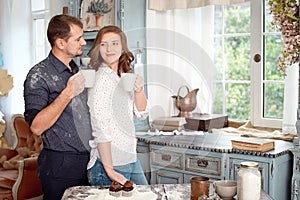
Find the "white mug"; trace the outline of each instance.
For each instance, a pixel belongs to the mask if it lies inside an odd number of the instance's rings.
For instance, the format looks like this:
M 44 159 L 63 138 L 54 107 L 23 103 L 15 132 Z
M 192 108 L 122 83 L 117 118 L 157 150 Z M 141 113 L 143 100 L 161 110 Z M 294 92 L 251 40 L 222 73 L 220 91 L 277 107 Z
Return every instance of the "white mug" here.
M 89 65 L 91 58 L 89 57 L 81 57 L 81 62 L 84 67 L 87 67 Z
M 133 73 L 122 73 L 121 76 L 121 82 L 122 86 L 125 91 L 129 92 L 133 91 L 135 86 L 135 82 L 137 75 Z
M 85 82 L 85 88 L 89 88 L 93 87 L 95 80 L 95 70 L 93 69 L 81 69 L 81 71 L 84 76 L 86 81 Z

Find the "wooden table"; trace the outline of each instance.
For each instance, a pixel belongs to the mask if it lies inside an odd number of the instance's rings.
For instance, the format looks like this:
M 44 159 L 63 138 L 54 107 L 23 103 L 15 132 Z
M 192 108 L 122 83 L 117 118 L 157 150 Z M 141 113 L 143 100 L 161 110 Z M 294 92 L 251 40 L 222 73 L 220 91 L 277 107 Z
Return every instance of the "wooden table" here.
M 172 200 L 176 199 L 189 200 L 190 198 L 190 184 L 159 184 L 155 185 L 149 185 L 145 186 L 139 185 L 135 187 L 139 191 L 150 191 L 150 190 L 157 195 L 157 200 Z M 91 195 L 92 195 L 89 191 L 92 189 L 106 189 L 106 188 L 94 186 L 77 186 L 69 188 L 65 191 L 62 200 L 81 200 L 85 199 Z M 261 200 L 272 200 L 272 198 L 267 194 L 263 191 L 262 190 L 261 196 Z M 208 199 L 215 199 L 216 195 L 215 195 L 213 190 L 211 186 L 210 191 L 210 198 Z M 146 200 L 148 199 L 143 199 Z

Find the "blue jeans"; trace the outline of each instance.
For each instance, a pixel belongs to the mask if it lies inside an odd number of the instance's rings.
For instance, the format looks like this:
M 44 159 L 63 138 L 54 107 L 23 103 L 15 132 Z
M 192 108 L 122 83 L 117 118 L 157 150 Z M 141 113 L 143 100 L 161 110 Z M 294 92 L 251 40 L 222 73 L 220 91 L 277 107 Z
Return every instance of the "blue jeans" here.
M 120 166 L 115 166 L 113 167 L 115 171 L 123 175 L 123 176 L 137 185 L 148 185 L 148 183 L 145 176 L 141 165 L 139 160 L 138 160 L 134 163 L 132 163 Z M 89 182 L 91 185 L 100 186 L 107 186 L 111 185 L 112 181 L 108 176 L 106 173 L 101 161 L 97 159 L 94 165 L 91 169 L 88 170 L 88 178 Z

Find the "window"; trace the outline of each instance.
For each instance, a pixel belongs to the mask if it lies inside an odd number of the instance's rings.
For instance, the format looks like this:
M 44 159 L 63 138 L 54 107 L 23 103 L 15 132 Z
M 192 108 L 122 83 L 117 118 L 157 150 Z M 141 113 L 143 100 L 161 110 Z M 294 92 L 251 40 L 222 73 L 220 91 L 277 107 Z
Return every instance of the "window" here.
M 33 63 L 37 63 L 45 58 L 48 51 L 48 50 L 46 34 L 47 25 L 46 27 L 47 21 L 47 14 L 49 11 L 47 8 L 47 2 L 44 0 L 31 0 L 32 23 L 32 30 L 33 36 L 32 34 L 33 40 L 32 38 L 33 44 L 32 44 L 34 51 L 35 49 L 33 56 Z
M 147 31 L 147 46 L 156 47 L 147 51 L 147 64 L 153 65 L 166 66 L 171 81 L 167 82 L 165 77 L 160 77 L 159 73 L 150 74 L 152 69 L 148 69 L 148 81 L 164 83 L 164 87 L 173 92 L 179 89 L 171 83 L 174 79 L 176 84 L 183 84 L 184 82 L 194 88 L 200 87 L 197 107 L 202 113 L 227 114 L 232 120 L 250 120 L 254 126 L 281 128 L 284 115 L 288 115 L 287 111 L 284 112 L 284 97 L 285 77 L 277 70 L 278 62 L 277 58 L 280 53 L 283 41 L 280 33 L 271 26 L 272 15 L 269 10 L 268 0 L 253 0 L 242 3 L 227 5 L 215 5 L 185 9 L 175 9 L 163 11 L 147 10 L 147 28 L 158 29 L 157 33 Z M 157 92 L 162 87 L 149 87 L 150 95 L 153 99 L 150 105 L 158 105 L 166 109 L 167 103 L 161 103 L 161 93 Z M 213 73 L 215 67 L 217 72 L 215 77 L 211 78 L 207 76 Z M 180 58 L 185 58 L 189 63 L 182 62 Z M 209 92 L 204 91 L 205 86 L 209 87 Z M 176 78 L 178 73 L 183 80 Z M 168 30 L 168 34 L 159 30 Z M 173 37 L 166 37 L 169 33 Z M 207 62 L 206 57 L 212 62 Z M 191 39 L 191 43 L 185 42 Z M 204 104 L 208 101 L 210 105 Z M 159 93 L 159 97 L 154 96 Z M 160 46 L 163 42 L 167 43 Z M 210 74 L 206 72 L 210 70 Z
M 281 120 L 283 116 L 283 110 L 284 78 L 277 69 L 278 64 L 277 57 L 279 54 L 282 43 L 281 35 L 271 27 L 271 17 L 269 11 L 268 1 L 253 0 L 246 3 L 220 6 L 214 6 L 214 60 L 217 71 L 217 80 L 215 83 L 215 88 L 216 94 L 214 100 L 213 113 L 227 113 L 229 118 L 239 120 L 246 120 L 250 119 L 255 126 L 274 127 L 281 127 Z
M 272 17 L 269 10 L 268 1 L 261 1 L 257 0 L 255 3 L 261 11 L 262 15 L 260 22 L 263 24 L 259 26 L 263 28 L 259 30 L 253 25 L 253 35 L 260 35 L 260 38 L 253 37 L 251 43 L 253 44 L 252 51 L 252 61 L 255 54 L 255 52 L 260 52 L 263 57 L 262 62 L 252 62 L 252 66 L 253 70 L 252 79 L 253 84 L 252 85 L 253 90 L 252 95 L 253 95 L 252 104 L 257 105 L 258 112 L 253 112 L 252 116 L 253 122 L 260 126 L 274 126 L 281 127 L 281 120 L 283 117 L 283 108 L 284 86 L 284 76 L 281 75 L 277 69 L 278 63 L 277 58 L 280 52 L 281 47 L 283 42 L 281 36 L 282 35 L 271 26 L 271 21 Z M 257 80 L 257 77 L 263 77 L 258 86 L 254 84 Z M 259 98 L 258 94 L 262 94 L 263 98 Z M 253 10 L 257 7 L 252 6 Z M 257 20 L 253 18 L 254 22 Z M 262 44 L 259 42 L 262 41 Z M 255 70 L 260 69 L 262 70 Z

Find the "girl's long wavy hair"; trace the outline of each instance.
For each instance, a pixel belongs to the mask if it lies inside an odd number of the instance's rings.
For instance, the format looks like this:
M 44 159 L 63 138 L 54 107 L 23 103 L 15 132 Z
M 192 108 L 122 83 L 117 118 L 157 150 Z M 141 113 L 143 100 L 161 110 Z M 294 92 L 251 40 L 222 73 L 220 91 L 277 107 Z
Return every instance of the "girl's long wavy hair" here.
M 100 29 L 94 42 L 93 45 L 87 55 L 91 57 L 90 65 L 91 64 L 92 69 L 98 70 L 104 60 L 101 56 L 100 51 L 100 44 L 104 34 L 109 33 L 115 33 L 119 35 L 120 35 L 121 39 L 122 49 L 123 50 L 122 54 L 119 59 L 118 70 L 117 72 L 118 76 L 121 76 L 121 73 L 124 72 L 126 73 L 132 71 L 131 64 L 134 60 L 134 56 L 133 56 L 132 52 L 130 52 L 128 48 L 126 35 L 124 33 L 119 27 L 111 25 L 104 27 Z

